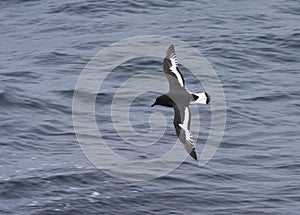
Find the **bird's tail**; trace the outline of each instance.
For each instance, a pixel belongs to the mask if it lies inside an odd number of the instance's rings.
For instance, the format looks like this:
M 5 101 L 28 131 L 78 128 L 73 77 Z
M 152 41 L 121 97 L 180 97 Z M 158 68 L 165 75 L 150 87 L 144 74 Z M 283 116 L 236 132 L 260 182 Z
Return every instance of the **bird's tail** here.
M 206 92 L 202 92 L 204 93 L 191 93 L 192 97 L 192 101 L 193 103 L 204 104 L 209 104 L 209 103 L 211 99 L 210 95 Z

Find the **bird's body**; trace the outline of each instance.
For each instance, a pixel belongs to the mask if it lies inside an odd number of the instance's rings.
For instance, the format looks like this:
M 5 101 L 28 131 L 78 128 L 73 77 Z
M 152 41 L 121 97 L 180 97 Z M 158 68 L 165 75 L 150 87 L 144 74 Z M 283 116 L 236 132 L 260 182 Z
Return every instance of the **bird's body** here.
M 191 117 L 190 113 L 189 104 L 192 102 L 203 104 L 208 104 L 210 101 L 210 96 L 205 92 L 196 94 L 188 92 L 185 88 L 185 84 L 184 79 L 178 68 L 178 63 L 175 52 L 174 45 L 170 45 L 167 51 L 166 56 L 164 59 L 164 72 L 168 80 L 169 84 L 169 92 L 158 97 L 157 96 L 155 103 L 151 106 L 160 105 L 168 107 L 173 107 L 174 111 L 174 119 L 173 123 L 176 131 L 176 133 L 182 143 L 183 143 L 186 150 L 196 161 L 197 157 L 195 150 L 192 136 L 190 130 L 190 121 Z

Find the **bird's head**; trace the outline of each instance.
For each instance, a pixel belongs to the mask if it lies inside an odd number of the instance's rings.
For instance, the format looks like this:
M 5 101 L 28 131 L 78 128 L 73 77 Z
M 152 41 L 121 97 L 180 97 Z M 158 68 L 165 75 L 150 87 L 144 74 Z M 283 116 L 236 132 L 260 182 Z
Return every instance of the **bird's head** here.
M 150 106 L 153 107 L 157 105 L 166 106 L 168 107 L 172 107 L 173 102 L 171 98 L 165 94 L 162 95 L 156 98 L 155 102 Z
M 151 106 L 152 107 L 156 106 L 154 105 L 159 105 L 160 104 L 159 100 L 160 102 L 159 97 L 157 97 L 155 101 Z

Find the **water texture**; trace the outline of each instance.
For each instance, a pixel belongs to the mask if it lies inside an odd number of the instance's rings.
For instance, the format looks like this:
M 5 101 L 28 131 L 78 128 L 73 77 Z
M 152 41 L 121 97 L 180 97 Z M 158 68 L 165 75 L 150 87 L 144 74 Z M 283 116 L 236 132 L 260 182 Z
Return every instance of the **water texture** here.
M 300 5 L 297 0 L 251 1 L 242 0 L 210 1 L 151 1 L 117 0 L 99 1 L 67 0 L 63 1 L 53 0 L 40 1 L 36 0 L 2 0 L 0 4 L 0 174 L 0 214 L 218 214 L 300 214 L 300 150 L 299 146 L 300 100 L 299 84 L 300 76 Z M 76 139 L 72 122 L 72 98 L 77 78 L 84 67 L 95 54 L 112 43 L 129 37 L 149 34 L 165 35 L 187 42 L 198 50 L 209 60 L 222 82 L 227 102 L 227 122 L 223 141 L 213 159 L 203 168 L 189 158 L 170 174 L 154 180 L 141 182 L 124 181 L 110 176 L 95 168 L 82 153 Z M 173 111 L 163 108 L 159 109 L 171 123 L 159 144 L 146 151 L 127 144 L 113 131 L 108 107 L 118 86 L 137 71 L 162 71 L 162 65 L 159 59 L 143 59 L 125 62 L 105 81 L 105 87 L 96 102 L 96 117 L 104 136 L 112 143 L 111 147 L 124 157 L 141 159 L 158 156 L 170 149 L 176 138 L 172 123 Z M 138 131 L 149 132 L 148 116 L 155 110 L 149 108 L 158 94 L 149 91 L 133 102 L 132 125 Z M 200 106 L 201 130 L 196 146 L 201 151 L 209 130 L 210 107 Z M 198 82 L 183 69 L 187 86 L 195 91 L 199 88 Z

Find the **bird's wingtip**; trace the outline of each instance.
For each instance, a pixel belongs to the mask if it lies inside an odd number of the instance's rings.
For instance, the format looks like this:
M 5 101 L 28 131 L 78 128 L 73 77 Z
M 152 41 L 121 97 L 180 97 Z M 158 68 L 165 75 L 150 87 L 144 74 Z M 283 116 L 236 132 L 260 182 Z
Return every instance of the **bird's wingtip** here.
M 167 50 L 166 55 L 168 59 L 174 52 L 175 54 L 175 49 L 174 44 L 170 44 Z
M 190 153 L 191 158 L 192 156 L 195 160 L 199 160 L 197 159 L 197 155 L 194 147 L 193 149 Z
M 170 44 L 168 48 L 174 49 L 174 44 Z

